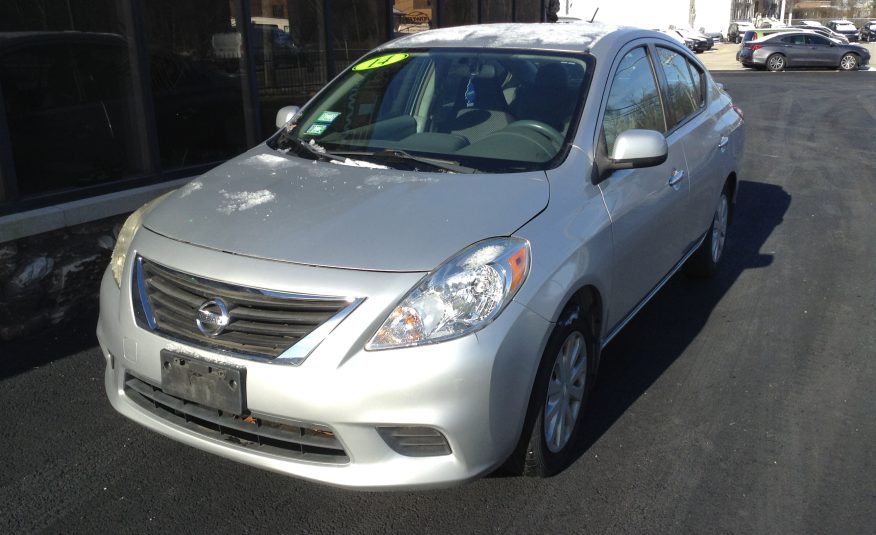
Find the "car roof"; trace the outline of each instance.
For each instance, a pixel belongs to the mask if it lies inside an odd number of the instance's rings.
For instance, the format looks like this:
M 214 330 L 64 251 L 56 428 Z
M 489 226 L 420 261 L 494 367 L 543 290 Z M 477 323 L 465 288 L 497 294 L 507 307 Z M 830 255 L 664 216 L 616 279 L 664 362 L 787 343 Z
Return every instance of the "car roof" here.
M 612 49 L 636 38 L 645 37 L 665 38 L 662 33 L 638 28 L 621 27 L 599 23 L 573 22 L 561 24 L 541 23 L 506 23 L 465 26 L 436 29 L 401 37 L 382 45 L 378 49 L 443 47 L 450 48 L 466 47 L 545 50 L 581 52 L 593 52 L 603 48 Z
M 817 32 L 805 30 L 792 30 L 794 31 L 779 32 L 775 32 L 756 40 L 749 41 L 749 43 L 755 43 L 771 41 L 779 36 L 784 37 L 788 36 L 801 35 L 819 35 L 819 33 Z

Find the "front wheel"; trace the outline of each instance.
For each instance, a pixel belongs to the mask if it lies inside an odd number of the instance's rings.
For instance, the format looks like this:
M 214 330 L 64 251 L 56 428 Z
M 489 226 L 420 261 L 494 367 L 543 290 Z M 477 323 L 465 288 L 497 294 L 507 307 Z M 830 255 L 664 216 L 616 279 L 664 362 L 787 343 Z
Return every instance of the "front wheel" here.
M 856 55 L 852 53 L 847 53 L 841 58 L 839 66 L 842 71 L 848 71 L 857 70 L 859 64 L 858 59 Z
M 523 457 L 511 460 L 521 468 L 515 471 L 526 476 L 547 477 L 558 473 L 572 462 L 581 436 L 583 418 L 598 366 L 598 350 L 592 313 L 586 303 L 576 300 L 566 306 L 551 335 L 543 356 L 533 389 L 527 416 L 527 423 L 535 420 L 530 429 L 525 428 L 521 443 L 525 448 L 517 453 Z
M 785 69 L 786 65 L 786 60 L 784 56 L 780 54 L 773 54 L 767 58 L 766 66 L 768 70 L 775 72 L 781 71 Z
M 729 195 L 726 185 L 721 194 L 713 219 L 712 224 L 699 248 L 690 258 L 684 267 L 687 275 L 698 278 L 708 278 L 714 275 L 723 256 L 729 222 Z

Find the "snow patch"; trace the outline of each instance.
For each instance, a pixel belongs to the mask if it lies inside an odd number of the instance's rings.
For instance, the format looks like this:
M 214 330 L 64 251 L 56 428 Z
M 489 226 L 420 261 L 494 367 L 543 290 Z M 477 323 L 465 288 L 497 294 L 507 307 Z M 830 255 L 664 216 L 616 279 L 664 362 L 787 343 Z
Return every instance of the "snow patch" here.
M 385 166 L 369 162 L 357 160 L 353 160 L 346 157 L 344 161 L 333 160 L 329 163 L 341 165 L 374 169 L 380 169 L 385 170 L 390 168 Z
M 416 34 L 391 42 L 393 47 L 402 47 L 416 45 L 451 44 L 453 43 L 477 46 L 525 48 L 558 47 L 565 49 L 583 49 L 590 48 L 600 39 L 619 27 L 597 23 L 576 23 L 574 24 L 492 24 L 444 28 Z M 482 41 L 476 44 L 471 41 Z
M 274 193 L 268 190 L 262 190 L 251 192 L 246 191 L 230 193 L 220 189 L 219 193 L 223 195 L 225 199 L 219 208 L 219 211 L 228 215 L 234 212 L 241 212 L 275 200 L 276 196 Z
M 377 175 L 366 178 L 364 184 L 368 186 L 380 186 L 388 184 L 417 183 L 422 183 L 439 182 L 437 178 L 414 175 L 397 175 L 393 174 L 381 176 Z
M 197 191 L 203 189 L 203 183 L 197 180 L 196 180 L 187 184 L 180 189 L 180 198 L 184 198 Z

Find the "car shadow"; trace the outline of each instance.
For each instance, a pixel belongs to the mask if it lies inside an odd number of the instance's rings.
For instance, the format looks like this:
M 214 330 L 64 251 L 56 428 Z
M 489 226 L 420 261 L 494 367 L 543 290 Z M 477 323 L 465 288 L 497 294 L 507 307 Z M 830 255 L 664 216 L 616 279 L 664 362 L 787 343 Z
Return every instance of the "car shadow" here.
M 96 335 L 96 328 L 98 317 L 97 297 L 93 301 L 79 305 L 78 313 L 57 324 L 42 328 L 36 333 L 9 341 L 0 341 L 0 381 L 27 371 L 95 347 L 98 343 Z
M 663 373 L 685 350 L 699 334 L 708 320 L 712 311 L 744 271 L 770 266 L 774 256 L 760 252 L 763 245 L 782 220 L 790 205 L 791 197 L 781 186 L 741 180 L 734 220 L 728 232 L 724 260 L 714 278 L 707 280 L 692 279 L 681 273 L 675 275 L 603 351 L 599 375 L 584 422 L 585 430 L 573 459 L 579 459 Z

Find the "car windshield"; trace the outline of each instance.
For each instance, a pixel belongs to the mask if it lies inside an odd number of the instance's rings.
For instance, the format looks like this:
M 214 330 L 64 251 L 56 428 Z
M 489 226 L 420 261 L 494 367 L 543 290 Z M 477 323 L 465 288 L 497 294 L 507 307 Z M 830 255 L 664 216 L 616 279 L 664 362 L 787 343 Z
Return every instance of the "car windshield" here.
M 569 53 L 542 53 L 529 51 L 439 48 L 383 51 L 364 58 L 337 78 L 286 127 L 268 142 L 272 147 L 307 158 L 364 161 L 395 168 L 492 173 L 546 169 L 556 165 L 565 153 L 575 129 L 590 76 L 592 56 Z
M 856 29 L 854 25 L 850 23 L 838 23 L 835 28 L 839 31 L 856 31 Z

